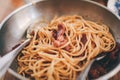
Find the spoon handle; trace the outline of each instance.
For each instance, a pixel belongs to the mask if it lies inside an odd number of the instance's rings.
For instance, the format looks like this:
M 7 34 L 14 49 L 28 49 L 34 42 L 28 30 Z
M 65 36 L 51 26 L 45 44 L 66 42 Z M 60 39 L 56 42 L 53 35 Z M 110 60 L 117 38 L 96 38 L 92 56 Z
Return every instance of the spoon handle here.
M 26 40 L 16 48 L 10 52 L 8 53 L 4 56 L 0 58 L 0 78 L 2 78 L 11 64 L 14 59 L 17 55 L 22 49 L 23 47 L 27 45 L 30 40 L 31 39 L 28 39 Z
M 89 64 L 86 68 L 86 69 L 82 71 L 77 79 L 78 80 L 86 80 L 86 78 L 91 67 L 91 66 L 95 60 L 94 58 L 93 60 L 91 60 Z

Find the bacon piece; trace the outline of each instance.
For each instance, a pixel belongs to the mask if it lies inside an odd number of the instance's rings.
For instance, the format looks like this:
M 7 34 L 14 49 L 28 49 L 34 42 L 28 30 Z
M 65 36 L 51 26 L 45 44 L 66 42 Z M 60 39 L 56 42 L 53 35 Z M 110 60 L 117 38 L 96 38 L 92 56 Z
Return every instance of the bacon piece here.
M 61 41 L 55 40 L 54 41 L 54 45 L 55 47 L 59 47 L 61 45 L 60 42 Z
M 52 34 L 55 40 L 57 40 L 57 31 L 55 30 L 53 30 Z
M 67 51 L 69 51 L 71 47 L 70 46 L 70 45 L 66 46 L 64 49 Z
M 52 32 L 53 38 L 54 38 L 53 43 L 55 47 L 59 47 L 62 46 L 67 43 L 67 41 L 65 37 L 65 26 L 61 23 L 59 23 L 58 26 L 58 30 L 53 30 L 53 34 Z M 66 45 L 65 50 L 69 50 L 70 48 L 70 46 L 67 46 Z
M 64 35 L 65 31 L 65 26 L 61 23 L 62 24 L 58 24 L 58 36 L 63 35 Z
M 65 39 L 63 35 L 61 35 L 57 37 L 57 40 L 61 42 L 64 42 Z
M 86 34 L 82 34 L 81 42 L 84 44 L 87 42 Z

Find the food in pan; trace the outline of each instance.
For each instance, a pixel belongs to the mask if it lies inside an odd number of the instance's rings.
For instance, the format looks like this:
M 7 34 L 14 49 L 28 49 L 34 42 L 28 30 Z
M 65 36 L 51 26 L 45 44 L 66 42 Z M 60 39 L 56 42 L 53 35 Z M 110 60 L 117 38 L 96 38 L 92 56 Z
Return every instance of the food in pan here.
M 90 60 L 97 56 L 99 54 L 105 52 L 109 52 L 113 50 L 115 48 L 116 44 L 116 43 L 112 35 L 109 30 L 108 26 L 104 25 L 105 24 L 100 24 L 92 21 L 86 20 L 83 17 L 76 15 L 72 16 L 66 16 L 56 17 L 49 23 L 45 26 L 34 30 L 29 35 L 31 39 L 30 43 L 24 48 L 18 56 L 17 58 L 19 67 L 18 68 L 18 73 L 26 77 L 30 77 L 31 79 L 40 80 L 76 80 L 78 74 L 85 69 L 88 64 L 89 64 Z M 40 22 L 39 25 L 41 24 Z

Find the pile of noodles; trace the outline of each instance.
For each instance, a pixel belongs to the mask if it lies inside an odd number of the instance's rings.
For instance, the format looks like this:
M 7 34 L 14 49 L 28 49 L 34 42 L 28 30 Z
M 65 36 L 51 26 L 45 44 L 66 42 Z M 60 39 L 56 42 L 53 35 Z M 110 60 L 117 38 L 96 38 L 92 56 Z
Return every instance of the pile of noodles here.
M 109 29 L 106 25 L 100 24 L 98 24 L 94 22 L 83 19 L 81 16 L 61 16 L 63 17 L 54 18 L 48 25 L 35 30 L 30 34 L 28 35 L 31 37 L 31 41 L 30 42 L 21 52 L 18 56 L 17 58 L 19 67 L 18 69 L 18 73 L 23 75 L 24 76 L 28 76 L 36 80 L 76 80 L 77 75 L 83 70 L 84 70 L 87 65 L 89 64 L 90 60 L 99 54 L 103 52 L 108 52 L 114 49 L 116 45 L 116 43 L 113 37 L 109 31 Z

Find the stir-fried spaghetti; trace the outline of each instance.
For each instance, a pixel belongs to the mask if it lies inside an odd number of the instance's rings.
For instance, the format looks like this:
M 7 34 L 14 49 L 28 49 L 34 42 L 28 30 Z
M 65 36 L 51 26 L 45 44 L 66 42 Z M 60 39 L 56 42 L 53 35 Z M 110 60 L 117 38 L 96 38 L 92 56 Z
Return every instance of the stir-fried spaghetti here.
M 30 76 L 36 80 L 76 80 L 76 78 L 77 74 L 81 72 L 86 67 L 90 60 L 102 52 L 107 52 L 113 50 L 116 44 L 114 39 L 110 32 L 109 33 L 109 28 L 105 25 L 101 25 L 94 22 L 83 19 L 81 16 L 62 16 L 64 17 L 55 18 L 46 26 L 35 30 L 30 34 L 31 38 L 30 44 L 26 46 L 21 52 L 18 56 L 17 58 L 19 66 L 18 71 L 21 74 L 25 76 Z

